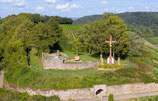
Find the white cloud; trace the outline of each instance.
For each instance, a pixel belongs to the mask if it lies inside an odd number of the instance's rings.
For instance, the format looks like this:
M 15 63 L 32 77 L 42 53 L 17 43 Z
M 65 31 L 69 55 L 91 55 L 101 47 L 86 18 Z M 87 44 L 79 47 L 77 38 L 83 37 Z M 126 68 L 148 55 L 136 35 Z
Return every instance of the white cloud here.
M 69 7 L 72 8 L 77 8 L 81 5 L 73 4 Z
M 51 3 L 55 3 L 57 1 L 55 0 L 45 0 L 46 2 Z
M 77 8 L 81 7 L 81 6 L 77 4 L 73 4 L 67 3 L 62 5 L 58 5 L 57 4 L 56 9 L 58 9 L 62 11 L 67 11 L 72 9 L 73 8 Z
M 150 7 L 149 6 L 145 6 L 145 9 L 148 10 L 149 10 Z
M 133 10 L 135 8 L 133 6 L 129 6 L 128 8 L 129 10 Z
M 44 11 L 45 8 L 43 7 L 36 7 L 36 11 L 40 11 L 40 12 Z
M 25 5 L 25 0 L 0 0 L 1 3 L 7 3 L 17 7 L 24 7 Z
M 102 0 L 103 5 L 104 4 L 107 4 L 109 2 L 106 0 Z
M 57 9 L 61 10 L 68 9 L 70 4 L 68 3 L 61 5 L 57 5 L 56 8 Z
M 14 1 L 15 0 L 0 0 L 0 2 L 5 3 L 10 3 Z

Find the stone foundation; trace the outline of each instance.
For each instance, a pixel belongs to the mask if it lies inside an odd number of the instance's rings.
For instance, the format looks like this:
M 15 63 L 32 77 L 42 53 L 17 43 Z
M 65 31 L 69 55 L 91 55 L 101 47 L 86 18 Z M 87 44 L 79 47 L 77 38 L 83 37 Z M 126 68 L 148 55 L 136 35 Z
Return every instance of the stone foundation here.
M 44 69 L 52 69 L 67 70 L 75 70 L 80 69 L 93 68 L 97 68 L 99 64 L 100 63 L 88 61 L 85 63 L 71 64 L 66 64 L 63 62 L 68 61 L 68 58 L 64 58 L 59 56 L 55 54 L 51 54 L 43 53 L 42 56 L 42 61 Z

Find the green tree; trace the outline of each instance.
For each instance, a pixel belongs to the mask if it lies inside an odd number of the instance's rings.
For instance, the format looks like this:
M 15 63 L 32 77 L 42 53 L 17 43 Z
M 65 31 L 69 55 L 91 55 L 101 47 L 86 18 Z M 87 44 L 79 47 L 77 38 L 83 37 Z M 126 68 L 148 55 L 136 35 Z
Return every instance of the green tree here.
M 114 38 L 112 39 L 117 41 L 117 43 L 113 44 L 113 53 L 114 51 L 117 56 L 123 56 L 121 57 L 127 56 L 127 55 L 129 48 L 129 41 L 126 24 L 125 24 L 123 20 L 118 17 L 114 15 L 111 16 L 110 16 L 105 20 L 103 19 L 95 21 L 91 23 L 88 23 L 85 27 L 81 32 L 81 34 L 79 34 L 79 38 L 82 43 L 87 46 L 88 49 L 90 54 L 90 51 L 94 51 L 94 53 L 100 53 L 101 57 L 104 52 L 107 54 L 109 54 L 109 49 L 108 44 L 105 44 L 105 40 L 109 40 L 111 34 L 112 36 Z
M 104 28 L 106 28 L 105 21 L 103 20 L 98 20 L 96 21 L 95 21 L 86 25 L 79 37 L 82 43 L 87 46 L 89 53 L 92 53 L 93 50 L 94 53 L 98 53 L 98 52 L 102 55 L 104 50 L 107 48 L 104 48 L 108 45 L 105 45 L 105 41 L 107 38 L 105 33 L 106 29 Z
M 73 49 L 76 53 L 77 56 L 79 54 L 79 50 L 81 47 L 81 42 L 76 38 L 75 38 L 71 41 L 70 42 L 70 43 L 73 47 Z
M 123 20 L 121 19 L 117 16 L 113 15 L 114 16 L 110 16 L 106 21 L 106 34 L 109 38 L 109 35 L 112 35 L 114 41 L 115 40 L 118 42 L 114 44 L 113 45 L 113 51 L 116 55 L 120 57 L 120 56 L 124 57 L 125 55 L 126 57 L 129 50 L 129 38 L 127 30 L 127 27 Z
M 143 39 L 138 36 L 135 32 L 128 32 L 129 34 L 129 41 L 130 39 L 129 49 L 128 56 L 132 57 L 136 56 L 140 56 L 144 49 L 144 44 Z
M 34 38 L 33 37 L 34 41 L 34 47 L 37 48 L 38 51 L 38 55 L 41 55 L 42 52 L 50 52 L 49 47 L 53 47 L 56 42 L 58 42 L 59 38 L 60 40 L 61 35 L 61 31 L 62 31 L 60 27 L 58 25 L 58 21 L 57 23 L 54 19 L 50 19 L 45 23 L 43 23 L 41 22 L 36 25 L 35 26 L 32 31 Z

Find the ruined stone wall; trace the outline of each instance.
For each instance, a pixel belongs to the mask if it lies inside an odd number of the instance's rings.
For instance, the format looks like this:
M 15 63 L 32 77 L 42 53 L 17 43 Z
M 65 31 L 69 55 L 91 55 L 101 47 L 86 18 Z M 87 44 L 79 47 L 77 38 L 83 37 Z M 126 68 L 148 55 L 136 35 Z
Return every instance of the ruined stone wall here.
M 98 67 L 99 63 L 89 62 L 88 62 L 85 64 L 64 64 L 62 60 L 51 61 L 53 60 L 50 61 L 46 60 L 48 61 L 44 60 L 43 61 L 43 65 L 44 69 L 55 69 L 70 70 L 75 70 L 80 69 L 93 68 Z
M 77 64 L 66 64 L 62 61 L 65 60 L 67 60 L 67 58 L 62 58 L 64 57 L 59 56 L 56 54 L 51 54 L 43 53 L 42 56 L 42 61 L 44 69 L 54 69 L 69 70 L 84 69 L 94 67 L 98 67 L 99 63 L 95 62 L 88 61 L 85 63 L 83 63 L 79 64 L 81 63 Z
M 107 86 L 107 90 L 106 95 L 113 94 L 116 96 L 121 95 L 127 95 L 132 94 L 143 93 L 154 92 L 158 91 L 158 84 L 154 83 L 145 84 L 143 83 L 138 83 L 134 84 L 129 84 L 121 85 Z
M 61 100 L 66 100 L 66 101 L 70 99 L 76 100 L 77 99 L 85 99 L 94 98 L 94 96 L 95 96 L 93 92 L 94 92 L 94 89 L 92 88 L 78 89 L 62 90 L 44 90 L 29 88 L 19 87 L 11 85 L 7 83 L 3 85 L 5 86 L 4 87 L 9 90 L 16 90 L 20 92 L 26 92 L 30 95 L 38 95 L 47 96 L 51 96 L 55 95 L 59 97 L 60 97 Z
M 100 89 L 104 90 L 102 91 L 104 92 L 100 94 L 102 95 L 101 96 L 108 96 L 109 94 L 113 94 L 114 96 L 125 95 L 136 94 L 143 93 L 154 92 L 158 92 L 158 84 L 154 83 L 145 84 L 143 83 L 130 84 L 120 85 L 109 86 L 103 85 L 95 85 L 94 88 L 77 89 L 63 90 L 43 90 L 30 88 L 26 88 L 13 86 L 9 84 L 5 83 L 4 86 L 7 89 L 12 90 L 16 90 L 20 92 L 26 92 L 30 95 L 36 95 L 51 96 L 55 95 L 60 97 L 61 100 L 66 100 L 71 99 L 75 100 L 82 99 L 91 99 L 96 97 L 97 96 L 99 97 L 101 95 L 98 95 L 95 93 Z

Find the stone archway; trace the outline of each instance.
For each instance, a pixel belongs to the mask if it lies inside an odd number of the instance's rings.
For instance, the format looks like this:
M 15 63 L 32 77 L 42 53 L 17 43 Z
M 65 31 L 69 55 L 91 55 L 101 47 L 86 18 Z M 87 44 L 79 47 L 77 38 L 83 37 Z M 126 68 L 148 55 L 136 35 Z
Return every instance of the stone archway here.
M 95 92 L 96 96 L 101 95 L 105 92 L 104 91 L 103 89 L 99 89 Z
M 95 85 L 94 88 L 94 96 L 98 97 L 102 97 L 105 96 L 106 90 L 106 85 Z

